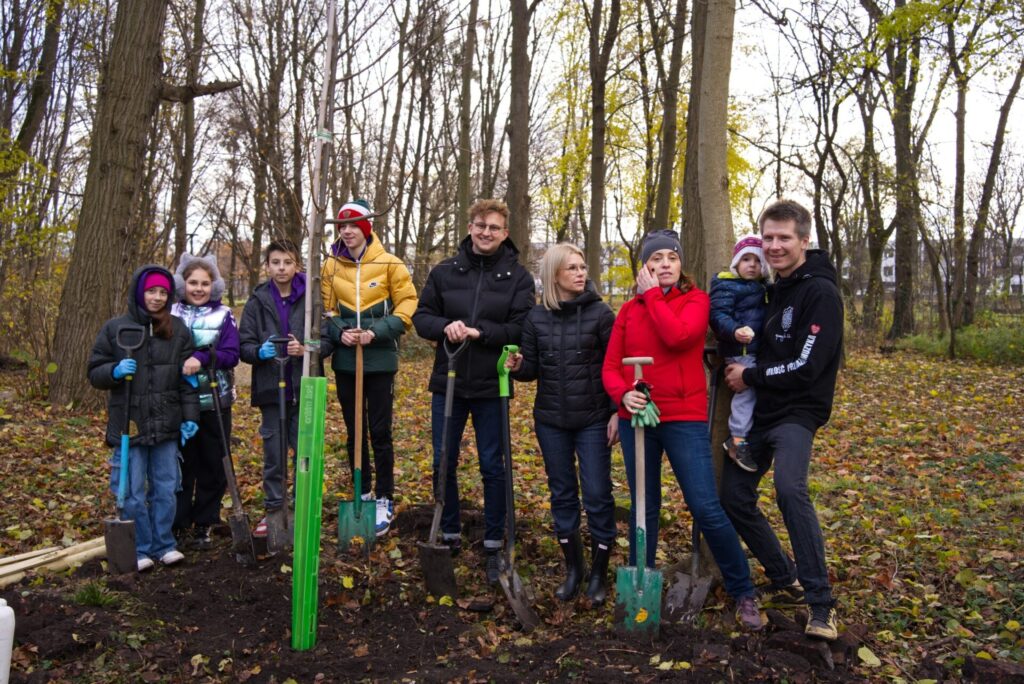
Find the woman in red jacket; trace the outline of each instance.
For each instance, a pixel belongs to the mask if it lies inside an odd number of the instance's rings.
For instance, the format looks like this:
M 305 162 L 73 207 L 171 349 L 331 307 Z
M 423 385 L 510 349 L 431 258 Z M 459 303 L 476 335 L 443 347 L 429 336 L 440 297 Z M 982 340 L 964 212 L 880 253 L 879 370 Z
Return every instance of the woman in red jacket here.
M 732 525 L 719 503 L 713 471 L 707 423 L 707 392 L 702 356 L 709 315 L 709 298 L 682 269 L 680 244 L 674 230 L 650 231 L 644 241 L 635 297 L 623 305 L 616 319 L 604 361 L 602 376 L 607 393 L 619 404 L 619 430 L 632 500 L 635 484 L 635 448 L 630 416 L 643 409 L 647 402 L 645 394 L 633 388 L 633 367 L 622 366 L 622 358 L 634 356 L 653 356 L 653 364 L 645 367 L 644 379 L 649 383 L 651 398 L 660 410 L 660 424 L 645 431 L 647 566 L 654 567 L 661 499 L 661 453 L 666 453 L 688 507 L 699 526 L 723 575 L 725 588 L 737 603 L 736 619 L 746 629 L 759 630 L 763 625 L 754 593 L 748 562 Z M 634 545 L 634 515 L 630 516 L 630 566 L 637 563 Z

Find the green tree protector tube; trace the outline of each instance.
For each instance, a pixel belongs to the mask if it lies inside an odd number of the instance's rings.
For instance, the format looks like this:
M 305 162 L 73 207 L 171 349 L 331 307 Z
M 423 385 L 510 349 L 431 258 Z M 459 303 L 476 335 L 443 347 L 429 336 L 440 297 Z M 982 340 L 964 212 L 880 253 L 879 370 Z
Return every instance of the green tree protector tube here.
M 296 505 L 295 509 L 292 602 L 292 648 L 296 650 L 309 650 L 315 645 L 318 609 L 318 583 L 320 552 L 321 516 L 324 469 L 323 455 L 327 393 L 327 379 L 323 377 L 303 377 L 301 383 L 300 406 L 300 420 L 297 449 L 296 488 Z

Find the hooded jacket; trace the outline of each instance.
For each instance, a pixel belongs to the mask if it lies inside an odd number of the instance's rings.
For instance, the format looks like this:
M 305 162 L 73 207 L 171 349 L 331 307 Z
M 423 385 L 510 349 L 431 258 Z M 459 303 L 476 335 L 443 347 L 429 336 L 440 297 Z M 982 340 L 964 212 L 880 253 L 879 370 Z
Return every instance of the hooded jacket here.
M 779 279 L 772 288 L 756 367 L 744 369 L 743 382 L 758 389 L 754 418 L 754 430 L 767 429 L 783 423 L 795 423 L 814 431 L 828 421 L 832 408 L 836 379 L 841 358 L 844 328 L 844 306 L 836 284 L 836 272 L 824 250 L 807 250 L 805 262 L 788 277 Z
M 762 333 L 766 307 L 767 291 L 764 279 L 746 280 L 727 270 L 713 277 L 710 292 L 710 324 L 719 342 L 719 354 L 724 357 L 734 357 L 749 354 L 756 354 Z M 754 339 L 745 345 L 735 339 L 735 331 L 744 326 L 750 327 L 755 333 Z
M 258 285 L 244 306 L 239 330 L 240 344 L 240 356 L 243 361 L 252 365 L 251 402 L 253 406 L 270 405 L 278 403 L 278 362 L 273 358 L 262 360 L 258 355 L 260 346 L 271 337 L 279 335 L 283 332 L 275 296 L 276 286 L 271 279 Z M 305 274 L 298 273 L 293 277 L 291 303 L 288 309 L 288 331 L 302 339 L 305 322 Z M 301 359 L 289 358 L 286 373 L 286 400 L 293 403 L 298 401 L 298 392 L 293 390 L 300 386 L 302 371 Z
M 634 387 L 634 368 L 622 365 L 622 358 L 637 356 L 653 356 L 653 364 L 643 367 L 643 377 L 651 386 L 651 397 L 661 412 L 661 421 L 707 421 L 707 386 L 702 360 L 705 336 L 708 325 L 709 300 L 706 293 L 694 287 L 684 293 L 674 285 L 666 294 L 658 287 L 653 287 L 625 303 L 616 318 L 603 367 L 603 381 L 606 391 L 619 407 L 618 416 L 627 419 L 632 415 L 621 404 L 623 395 Z
M 417 295 L 408 270 L 401 260 L 385 251 L 376 235 L 372 233 L 360 258 L 353 258 L 346 249 L 332 249 L 333 255 L 326 260 L 322 269 L 321 290 L 325 312 L 332 315 L 326 327 L 329 346 L 322 345 L 321 351 L 324 355 L 331 352 L 333 370 L 351 374 L 355 372 L 355 349 L 341 344 L 341 332 L 359 326 L 375 335 L 373 341 L 364 347 L 364 373 L 395 373 L 398 367 L 398 340 L 412 325 L 412 318 L 417 306 Z
M 542 304 L 536 305 L 529 313 L 524 324 L 521 351 L 523 358 L 521 369 L 512 375 L 519 381 L 538 380 L 533 416 L 537 422 L 568 430 L 578 430 L 599 422 L 606 422 L 617 408 L 604 391 L 601 374 L 605 351 L 610 339 L 615 317 L 610 307 L 602 301 L 591 281 L 587 281 L 585 291 L 572 300 L 561 302 L 560 310 L 549 310 Z
M 168 340 L 153 335 L 151 317 L 137 301 L 137 291 L 146 274 L 154 271 L 162 273 L 173 283 L 171 273 L 160 266 L 146 265 L 137 270 L 132 278 L 128 296 L 128 313 L 106 321 L 93 345 L 88 363 L 88 378 L 96 389 L 109 390 L 108 415 L 105 438 L 109 446 L 116 447 L 125 428 L 125 413 L 129 382 L 113 379 L 113 368 L 128 355 L 117 343 L 118 330 L 126 326 L 142 326 L 144 330 L 142 345 L 130 354 L 137 362 L 137 369 L 130 384 L 131 420 L 134 425 L 129 434 L 133 434 L 129 444 L 136 446 L 151 446 L 179 438 L 181 424 L 186 421 L 199 422 L 198 394 L 184 379 L 180 370 L 194 350 L 190 332 L 181 320 L 171 317 L 172 335 Z M 171 307 L 175 296 L 172 290 L 168 295 L 167 308 Z
M 437 393 L 445 392 L 448 361 L 443 342 L 445 338 L 444 328 L 453 321 L 462 320 L 466 325 L 480 330 L 481 337 L 468 343 L 467 348 L 456 360 L 455 396 L 466 399 L 498 397 L 497 361 L 504 345 L 520 343 L 524 319 L 535 304 L 534 280 L 529 271 L 518 262 L 518 250 L 510 239 L 505 239 L 494 254 L 482 255 L 472 252 L 471 236 L 462 239 L 456 255 L 440 262 L 430 272 L 412 321 L 420 337 L 437 343 L 434 366 L 429 383 L 429 391 Z

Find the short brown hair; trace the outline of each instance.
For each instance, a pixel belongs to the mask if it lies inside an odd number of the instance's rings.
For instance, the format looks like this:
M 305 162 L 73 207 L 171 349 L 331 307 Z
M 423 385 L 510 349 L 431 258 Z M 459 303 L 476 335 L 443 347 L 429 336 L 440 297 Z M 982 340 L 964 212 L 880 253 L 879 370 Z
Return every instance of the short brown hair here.
M 285 238 L 273 240 L 267 245 L 264 251 L 264 263 L 268 265 L 271 252 L 276 251 L 283 252 L 291 255 L 295 261 L 300 271 L 303 267 L 301 255 L 299 249 L 292 240 Z
M 812 217 L 809 211 L 802 205 L 794 200 L 784 199 L 779 199 L 764 209 L 758 219 L 758 225 L 759 231 L 763 232 L 763 225 L 766 220 L 781 222 L 792 220 L 795 224 L 796 233 L 801 238 L 809 238 L 811 234 Z
M 497 199 L 478 199 L 468 208 L 468 219 L 471 224 L 477 218 L 485 214 L 495 212 L 500 214 L 505 218 L 506 224 L 506 229 L 508 228 L 509 210 L 507 204 Z

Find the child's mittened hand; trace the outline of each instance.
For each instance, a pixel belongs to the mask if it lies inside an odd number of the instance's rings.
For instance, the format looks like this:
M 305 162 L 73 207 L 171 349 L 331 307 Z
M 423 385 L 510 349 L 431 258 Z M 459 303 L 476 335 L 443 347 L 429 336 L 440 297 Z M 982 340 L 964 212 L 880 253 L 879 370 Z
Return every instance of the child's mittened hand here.
M 749 343 L 754 339 L 755 335 L 754 331 L 748 326 L 744 326 L 737 329 L 734 335 L 737 341 L 745 344 Z
M 134 359 L 127 358 L 121 360 L 114 368 L 112 372 L 113 378 L 119 380 L 129 375 L 134 375 L 137 369 L 137 361 Z
M 263 343 L 259 349 L 258 356 L 261 360 L 267 360 L 276 356 L 276 349 L 274 344 L 269 339 Z

